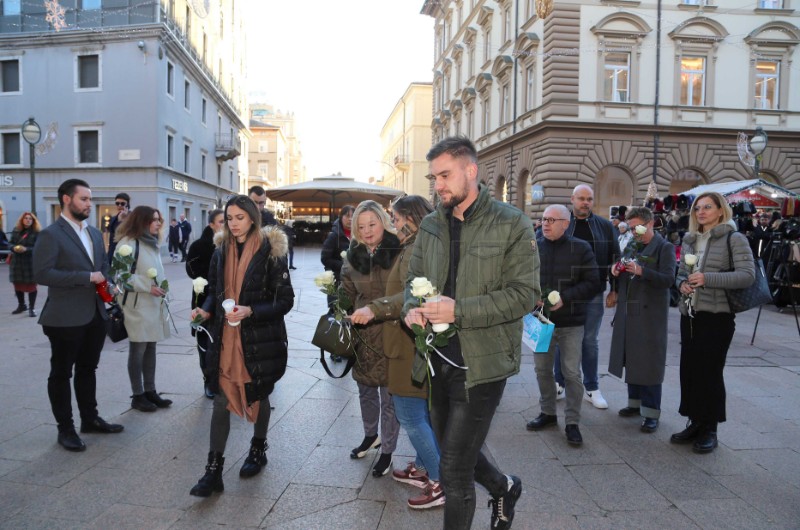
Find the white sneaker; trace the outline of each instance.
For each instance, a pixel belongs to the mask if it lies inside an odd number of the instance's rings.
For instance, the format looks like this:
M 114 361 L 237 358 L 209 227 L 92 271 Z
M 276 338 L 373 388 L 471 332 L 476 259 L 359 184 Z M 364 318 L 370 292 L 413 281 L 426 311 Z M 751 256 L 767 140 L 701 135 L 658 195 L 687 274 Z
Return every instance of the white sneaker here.
M 594 391 L 585 391 L 584 399 L 592 403 L 593 406 L 599 409 L 608 409 L 608 403 L 603 397 L 599 389 Z
M 557 393 L 556 400 L 560 400 L 565 398 L 565 387 L 564 387 L 557 383 Z

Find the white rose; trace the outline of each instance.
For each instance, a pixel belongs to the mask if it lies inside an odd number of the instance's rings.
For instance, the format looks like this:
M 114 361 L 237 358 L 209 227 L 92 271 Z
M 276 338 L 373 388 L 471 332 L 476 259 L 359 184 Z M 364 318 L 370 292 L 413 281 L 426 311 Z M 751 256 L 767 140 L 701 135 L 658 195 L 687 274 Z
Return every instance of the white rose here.
M 319 275 L 314 278 L 314 282 L 317 287 L 322 288 L 333 284 L 335 280 L 334 276 L 333 271 L 327 271 Z
M 208 284 L 208 282 L 205 278 L 199 277 L 192 281 L 194 293 L 198 294 L 202 294 L 205 288 Z
M 342 251 L 340 255 L 343 261 L 347 259 L 347 251 Z
M 116 253 L 123 257 L 126 257 L 132 254 L 133 250 L 129 245 L 122 245 L 116 249 Z
M 432 285 L 428 279 L 424 277 L 416 277 L 410 282 L 411 288 L 411 295 L 417 298 L 421 298 L 432 295 L 434 293 L 434 289 Z
M 684 256 L 684 260 L 687 266 L 692 267 L 697 263 L 698 259 L 696 255 L 692 254 L 685 254 Z
M 560 293 L 557 291 L 552 291 L 548 294 L 547 298 L 548 302 L 552 305 L 554 305 L 558 304 L 561 300 Z
M 639 225 L 635 227 L 635 230 L 636 234 L 641 236 L 645 234 L 647 231 L 647 227 L 643 225 Z
M 149 278 L 154 279 L 157 277 L 158 273 L 156 269 L 154 268 L 149 268 L 146 273 L 148 277 Z

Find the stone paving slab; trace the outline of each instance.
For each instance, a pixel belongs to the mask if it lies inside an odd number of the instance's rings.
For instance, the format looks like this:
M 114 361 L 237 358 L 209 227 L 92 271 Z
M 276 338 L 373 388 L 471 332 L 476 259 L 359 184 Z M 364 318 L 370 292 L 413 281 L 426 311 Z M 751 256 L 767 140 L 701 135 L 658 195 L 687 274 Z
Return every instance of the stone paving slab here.
M 291 275 L 296 288 L 296 307 L 286 318 L 290 340 L 289 369 L 272 394 L 267 468 L 253 479 L 240 479 L 237 473 L 246 455 L 253 427 L 233 416 L 226 454 L 224 493 L 200 500 L 187 493 L 204 471 L 212 404 L 203 395 L 196 350 L 188 326 L 190 283 L 180 263 L 165 265 L 174 296 L 171 307 L 179 332 L 158 345 L 157 389 L 174 402 L 171 408 L 147 414 L 130 409 L 126 342 L 106 344 L 98 371 L 98 403 L 102 417 L 125 425 L 125 432 L 115 435 L 86 434 L 87 452 L 67 453 L 56 444 L 56 431 L 45 389 L 51 349 L 35 319 L 9 315 L 15 304 L 9 296 L 0 300 L 0 329 L 4 370 L 0 371 L 0 528 L 162 528 L 176 529 L 234 528 L 371 529 L 440 528 L 442 509 L 415 511 L 406 507 L 406 500 L 420 490 L 371 473 L 378 450 L 359 460 L 351 460 L 348 453 L 363 437 L 357 389 L 352 378 L 330 379 L 321 368 L 318 350 L 309 343 L 317 320 L 325 308 L 325 297 L 313 285 L 313 277 L 321 271 L 318 248 L 297 248 L 296 259 L 300 268 Z M 613 311 L 607 311 L 601 327 L 600 386 L 611 408 L 599 411 L 584 400 L 581 413 L 582 448 L 568 446 L 563 431 L 563 401 L 558 401 L 559 426 L 532 434 L 524 425 L 540 412 L 532 353 L 523 351 L 521 372 L 510 379 L 483 450 L 504 472 L 517 474 L 523 481 L 523 494 L 516 506 L 515 529 L 584 528 L 594 529 L 647 528 L 800 528 L 800 341 L 792 314 L 764 307 L 754 347 L 749 345 L 756 311 L 737 315 L 737 327 L 726 370 L 728 421 L 720 426 L 720 448 L 710 455 L 695 455 L 689 447 L 669 444 L 669 434 L 682 429 L 686 421 L 677 414 L 679 395 L 677 312 L 670 312 L 670 334 L 660 428 L 655 434 L 642 434 L 635 419 L 620 418 L 615 411 L 628 403 L 625 383 L 606 373 Z M 487 529 L 490 514 L 485 490 L 477 486 L 474 529 Z M 402 432 L 393 459 L 397 468 L 413 458 L 413 447 Z

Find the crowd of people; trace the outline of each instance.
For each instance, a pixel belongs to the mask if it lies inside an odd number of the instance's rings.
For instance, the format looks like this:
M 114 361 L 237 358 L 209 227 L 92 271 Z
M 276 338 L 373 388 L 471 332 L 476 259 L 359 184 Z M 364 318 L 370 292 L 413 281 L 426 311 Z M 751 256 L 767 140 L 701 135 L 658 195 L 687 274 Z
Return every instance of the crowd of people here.
M 672 443 L 692 443 L 696 453 L 708 453 L 716 449 L 718 425 L 726 420 L 724 367 L 735 324 L 725 291 L 747 287 L 755 276 L 750 242 L 731 225 L 732 211 L 721 194 L 703 193 L 692 204 L 678 262 L 674 245 L 658 233 L 650 208 L 630 208 L 618 226 L 593 212 L 594 192 L 587 183 L 576 186 L 567 205 L 549 204 L 536 228 L 523 211 L 493 198 L 479 176 L 475 146 L 465 137 L 450 137 L 435 144 L 427 155 L 438 206 L 419 196 L 404 196 L 392 202 L 390 212 L 372 200 L 343 208 L 322 248 L 321 261 L 353 304 L 348 318 L 358 336 L 354 369 L 364 434 L 349 456 L 357 460 L 378 449 L 372 476 L 390 476 L 423 491 L 407 500 L 409 508 L 422 509 L 444 505 L 444 528 L 471 528 L 475 510 L 475 481 L 489 491 L 492 529 L 510 528 L 522 489 L 520 478 L 500 470 L 481 451 L 509 377 L 520 372 L 522 319 L 538 307 L 556 327 L 547 351 L 533 354 L 541 413 L 526 424 L 529 431 L 558 426 L 557 400 L 565 399 L 564 428 L 567 444 L 581 446 L 580 415 L 583 401 L 601 410 L 609 407 L 598 385 L 599 329 L 605 309 L 615 308 L 608 371 L 626 382 L 629 399 L 618 415 L 641 418 L 640 431 L 650 434 L 658 429 L 667 349 L 667 324 L 671 287 L 681 292 L 680 414 L 688 418 L 686 429 L 671 436 Z M 148 413 L 172 405 L 156 391 L 156 346 L 170 335 L 168 292 L 161 255 L 166 221 L 158 209 L 143 205 L 130 210 L 130 197 L 120 193 L 112 233 L 114 254 L 107 256 L 101 232 L 86 223 L 92 204 L 90 185 L 72 178 L 58 188 L 62 217 L 42 231 L 33 213 L 22 214 L 13 236 L 12 281 L 20 303 L 15 313 L 34 310 L 36 283 L 48 286 L 48 299 L 39 321 L 52 347 L 48 393 L 58 428 L 58 443 L 69 451 L 83 451 L 86 447 L 74 428 L 70 383 L 73 374 L 82 432 L 117 433 L 124 429 L 99 417 L 95 395 L 95 373 L 105 338 L 106 307 L 98 294 L 109 280 L 121 287 L 115 296 L 123 311 L 130 342 L 128 363 L 133 409 Z M 201 236 L 187 248 L 191 225 L 183 232 L 184 215 L 168 233 L 172 261 L 180 251 L 188 275 L 194 280 L 191 315 L 206 397 L 213 400 L 206 471 L 189 493 L 202 498 L 225 489 L 222 478 L 231 411 L 254 425 L 250 448 L 238 475 L 252 478 L 267 464 L 270 395 L 287 368 L 288 342 L 284 318 L 296 302 L 291 280 L 293 233 L 280 225 L 266 208 L 265 190 L 257 188 L 229 198 L 222 209 L 210 212 Z M 396 469 L 392 460 L 401 426 L 417 452 L 414 460 Z M 426 300 L 411 285 L 425 279 L 438 296 Z M 419 332 L 427 346 L 443 326 L 449 339 L 436 347 L 419 347 Z

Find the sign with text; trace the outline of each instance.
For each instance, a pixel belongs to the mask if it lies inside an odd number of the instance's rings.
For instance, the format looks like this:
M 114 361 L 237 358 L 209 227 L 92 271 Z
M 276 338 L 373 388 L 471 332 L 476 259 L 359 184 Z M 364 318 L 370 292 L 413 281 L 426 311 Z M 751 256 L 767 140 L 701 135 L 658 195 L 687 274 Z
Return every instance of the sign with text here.
M 172 185 L 174 190 L 179 191 L 188 192 L 188 182 L 177 179 L 172 179 Z

